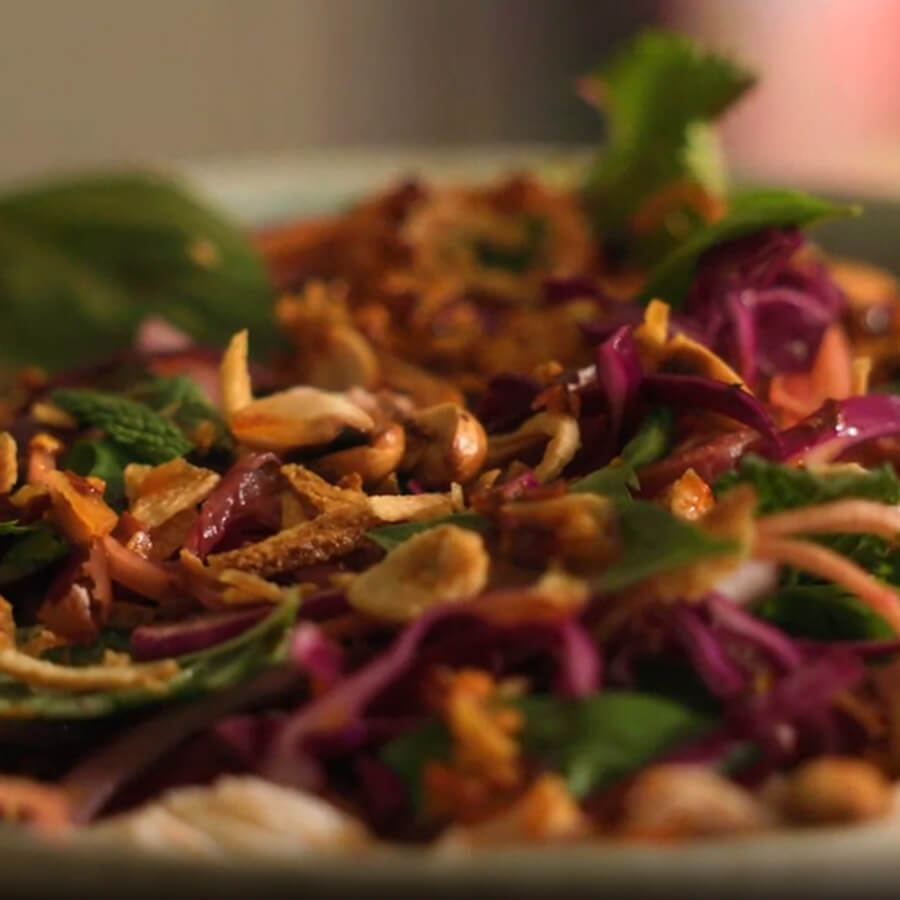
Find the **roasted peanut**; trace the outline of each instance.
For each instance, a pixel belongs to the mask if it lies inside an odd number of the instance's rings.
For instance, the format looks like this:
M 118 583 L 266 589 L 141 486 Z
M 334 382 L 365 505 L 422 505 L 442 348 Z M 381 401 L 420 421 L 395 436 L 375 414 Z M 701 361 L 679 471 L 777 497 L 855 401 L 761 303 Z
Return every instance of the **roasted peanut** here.
M 487 438 L 482 426 L 472 414 L 455 403 L 444 403 L 412 413 L 407 420 L 407 449 L 402 464 L 404 470 L 410 472 L 428 488 L 446 487 L 453 482 L 467 483 L 480 472 L 487 450 Z
M 406 445 L 404 428 L 395 422 L 373 432 L 367 445 L 339 451 L 320 457 L 311 467 L 329 480 L 337 481 L 349 474 L 356 473 L 362 478 L 364 485 L 369 486 L 376 484 L 396 470 L 403 457 Z

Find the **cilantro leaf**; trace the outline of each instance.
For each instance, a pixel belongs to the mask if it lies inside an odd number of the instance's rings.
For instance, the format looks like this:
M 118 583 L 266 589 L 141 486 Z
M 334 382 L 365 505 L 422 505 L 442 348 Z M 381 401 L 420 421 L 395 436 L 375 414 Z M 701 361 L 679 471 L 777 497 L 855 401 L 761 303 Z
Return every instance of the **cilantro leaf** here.
M 680 308 L 687 296 L 696 267 L 705 252 L 718 245 L 770 227 L 806 227 L 827 219 L 858 215 L 859 207 L 837 203 L 799 192 L 783 190 L 758 190 L 735 195 L 730 202 L 728 215 L 719 221 L 698 229 L 668 254 L 651 272 L 638 298 L 639 302 L 646 303 L 655 298 L 662 299 L 674 308 Z
M 755 76 L 729 59 L 703 50 L 687 37 L 665 32 L 647 31 L 583 81 L 585 95 L 605 112 L 608 125 L 607 147 L 589 170 L 584 192 L 595 225 L 602 235 L 626 231 L 629 216 L 655 191 L 683 177 L 713 189 L 722 187 L 717 170 L 705 167 L 712 135 L 702 132 L 704 124 L 714 120 L 753 84 Z
M 394 524 L 381 527 L 367 532 L 367 537 L 375 542 L 385 550 L 390 551 L 414 535 L 442 525 L 454 525 L 458 527 L 482 533 L 488 530 L 490 526 L 488 519 L 476 513 L 468 512 L 463 512 L 432 519 Z
M 154 464 L 162 463 L 190 452 L 193 446 L 173 423 L 147 406 L 119 395 L 88 389 L 58 389 L 51 394 L 51 401 L 71 414 L 81 425 L 102 428 L 108 439 L 130 455 L 133 460 Z
M 594 590 L 609 592 L 623 589 L 647 578 L 707 558 L 735 551 L 734 542 L 714 537 L 697 527 L 680 519 L 661 507 L 645 501 L 633 501 L 625 504 L 617 504 L 618 525 L 622 551 L 618 560 L 590 580 Z
M 0 196 L 0 294 L 4 299 L 4 326 L 0 334 L 0 355 L 9 365 L 36 364 L 55 369 L 89 363 L 128 344 L 139 321 L 149 314 L 162 316 L 203 344 L 223 345 L 234 331 L 249 326 L 254 333 L 254 347 L 261 353 L 271 352 L 281 342 L 271 309 L 271 288 L 263 263 L 243 232 L 214 210 L 192 198 L 177 185 L 161 177 L 137 172 L 48 181 Z

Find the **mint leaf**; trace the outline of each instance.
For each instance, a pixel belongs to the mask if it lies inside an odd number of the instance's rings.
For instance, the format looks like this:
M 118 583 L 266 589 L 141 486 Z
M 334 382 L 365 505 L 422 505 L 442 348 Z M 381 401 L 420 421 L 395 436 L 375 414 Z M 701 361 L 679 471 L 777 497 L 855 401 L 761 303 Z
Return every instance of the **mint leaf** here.
M 115 394 L 87 389 L 62 389 L 54 391 L 51 395 L 52 402 L 71 414 L 81 425 L 101 428 L 109 439 L 121 450 L 127 452 L 133 460 L 153 464 L 158 464 L 188 453 L 194 448 L 191 442 L 185 438 L 179 429 L 166 418 L 144 405 Z
M 732 552 L 737 548 L 733 542 L 714 537 L 701 529 L 678 518 L 663 508 L 643 500 L 617 505 L 618 523 L 622 552 L 618 560 L 590 580 L 594 590 L 609 592 L 620 590 L 647 578 L 700 560 Z
M 672 444 L 674 429 L 674 415 L 670 409 L 663 407 L 656 407 L 648 413 L 635 436 L 624 447 L 621 454 L 622 459 L 636 469 L 656 461 L 666 455 Z
M 4 305 L 4 326 L 0 333 L 0 356 L 9 365 L 38 364 L 54 370 L 91 362 L 128 344 L 139 321 L 149 314 L 162 316 L 203 344 L 223 345 L 234 332 L 247 326 L 253 331 L 255 350 L 270 353 L 280 341 L 272 313 L 270 284 L 263 264 L 243 231 L 169 181 L 151 174 L 127 173 L 48 181 L 0 196 L 0 292 Z
M 754 614 L 793 636 L 826 641 L 890 639 L 896 637 L 893 628 L 876 613 L 838 586 L 826 583 L 785 585 L 754 608 Z
M 482 533 L 488 530 L 490 523 L 486 518 L 476 513 L 464 512 L 433 519 L 388 525 L 367 532 L 367 537 L 387 551 L 392 550 L 412 536 L 442 525 L 454 525 L 458 527 Z
M 0 586 L 14 582 L 47 568 L 67 556 L 69 549 L 68 545 L 49 523 L 41 521 L 29 526 L 20 526 L 18 531 L 5 531 L 4 534 L 12 537 L 12 541 L 0 540 Z
M 92 476 L 100 478 L 107 484 L 103 499 L 112 506 L 120 510 L 125 504 L 124 475 L 124 468 L 130 461 L 120 448 L 110 441 L 81 439 L 74 442 L 62 457 L 62 467 L 83 476 Z
M 233 686 L 248 679 L 263 669 L 285 660 L 291 630 L 299 605 L 298 599 L 287 599 L 257 624 L 228 641 L 178 659 L 182 670 L 161 690 L 136 689 L 80 693 L 67 693 L 30 686 L 0 674 L 0 718 L 10 715 L 66 720 L 97 718 L 153 704 L 187 699 Z M 85 648 L 70 659 L 84 665 L 94 662 L 102 648 Z M 100 644 L 107 646 L 108 636 Z
M 716 118 L 753 84 L 755 76 L 734 62 L 702 49 L 687 37 L 666 32 L 650 31 L 641 34 L 607 63 L 584 79 L 585 92 L 606 114 L 608 131 L 607 146 L 588 172 L 584 192 L 591 216 L 600 235 L 628 231 L 628 218 L 653 192 L 683 177 L 715 190 L 720 190 L 722 181 L 717 164 L 708 169 L 706 163 L 717 155 L 709 150 L 714 137 L 701 129 Z
M 756 455 L 748 454 L 741 461 L 737 468 L 722 476 L 715 485 L 716 494 L 720 494 L 736 484 L 745 483 L 752 485 L 758 497 L 758 513 L 763 515 L 783 510 L 848 498 L 863 498 L 890 504 L 900 504 L 900 479 L 889 464 L 863 471 L 843 469 L 821 472 L 768 461 Z
M 661 299 L 676 309 L 681 307 L 687 296 L 696 267 L 705 252 L 718 245 L 767 228 L 805 227 L 828 219 L 856 215 L 860 212 L 859 207 L 836 203 L 799 192 L 783 190 L 759 190 L 736 195 L 731 199 L 728 214 L 724 219 L 698 229 L 663 259 L 651 272 L 638 298 L 638 302 L 647 303 L 653 299 Z

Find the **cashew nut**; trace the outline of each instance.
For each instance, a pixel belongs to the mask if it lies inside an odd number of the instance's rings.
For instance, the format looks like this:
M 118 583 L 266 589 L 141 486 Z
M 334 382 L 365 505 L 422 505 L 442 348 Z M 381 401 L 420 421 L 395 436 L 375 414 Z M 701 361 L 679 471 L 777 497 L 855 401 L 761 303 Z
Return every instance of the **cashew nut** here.
M 369 445 L 335 452 L 319 458 L 312 466 L 319 474 L 333 481 L 337 481 L 345 476 L 356 472 L 362 479 L 364 484 L 368 486 L 376 484 L 396 469 L 402 460 L 406 445 L 404 428 L 398 424 L 391 424 L 372 433 Z
M 581 444 L 579 427 L 576 419 L 570 416 L 546 412 L 541 412 L 527 420 L 516 430 L 508 434 L 491 436 L 488 440 L 488 447 L 485 465 L 490 468 L 502 465 L 546 438 L 550 438 L 541 461 L 533 470 L 538 482 L 545 483 L 558 477 L 576 454 Z
M 481 424 L 471 413 L 454 403 L 442 403 L 413 413 L 407 420 L 407 448 L 402 467 L 420 480 L 425 487 L 444 487 L 453 482 L 467 483 L 480 472 L 487 450 L 487 437 Z
M 348 601 L 357 609 L 376 618 L 399 622 L 411 621 L 432 606 L 463 601 L 479 594 L 487 582 L 489 559 L 480 534 L 451 525 L 443 525 L 417 534 L 397 546 L 380 562 L 357 577 L 348 588 Z

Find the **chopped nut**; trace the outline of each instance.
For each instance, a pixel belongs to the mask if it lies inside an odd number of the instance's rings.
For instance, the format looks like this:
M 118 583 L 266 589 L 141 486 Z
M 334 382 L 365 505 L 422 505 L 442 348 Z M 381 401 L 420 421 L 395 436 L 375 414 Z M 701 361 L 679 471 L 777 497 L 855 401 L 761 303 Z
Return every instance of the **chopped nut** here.
M 236 440 L 252 448 L 279 452 L 302 448 L 327 445 L 346 429 L 367 433 L 373 429 L 374 423 L 371 417 L 343 394 L 325 391 L 310 387 L 295 387 L 252 402 L 229 416 L 229 425 Z
M 75 544 L 85 544 L 110 534 L 118 520 L 118 516 L 105 502 L 101 494 L 84 479 L 72 473 L 54 470 L 46 473 L 45 484 L 50 494 L 55 519 L 61 530 Z
M 625 836 L 633 838 L 662 839 L 704 837 L 724 837 L 761 830 L 771 824 L 771 818 L 764 806 L 747 791 L 705 767 L 682 764 L 659 764 L 641 772 L 626 793 L 621 828 Z
M 228 419 L 253 402 L 252 385 L 248 365 L 248 333 L 246 329 L 233 336 L 222 358 L 220 369 L 220 377 L 224 412 Z
M 672 513 L 682 519 L 689 521 L 696 521 L 710 511 L 715 504 L 715 499 L 710 487 L 697 473 L 693 468 L 689 468 L 683 475 L 670 485 L 663 495 L 662 500 Z
M 891 787 L 882 772 L 869 763 L 859 759 L 832 756 L 818 758 L 804 764 L 789 776 L 783 800 L 784 813 L 793 821 L 805 824 L 832 824 L 857 822 L 884 816 L 890 811 L 892 803 Z
M 180 457 L 155 467 L 143 474 L 130 509 L 131 514 L 147 528 L 152 529 L 158 527 L 179 513 L 193 508 L 207 497 L 219 481 L 221 476 L 211 470 L 195 466 Z M 136 479 L 132 473 L 132 491 Z
M 453 482 L 465 483 L 475 477 L 481 469 L 487 450 L 487 438 L 482 426 L 474 416 L 457 404 L 444 403 L 412 413 L 407 420 L 407 451 L 403 461 L 403 469 L 411 472 L 427 487 L 444 487 Z
M 18 479 L 18 450 L 16 441 L 8 431 L 0 432 L 0 494 L 7 494 L 12 491 Z
M 476 596 L 487 582 L 489 560 L 480 534 L 450 525 L 444 525 L 425 531 L 410 538 L 388 553 L 382 561 L 361 574 L 349 587 L 348 599 L 356 609 L 379 618 L 400 622 L 412 620 L 431 606 L 462 601 Z
M 535 478 L 543 484 L 558 477 L 576 454 L 580 446 L 580 430 L 576 419 L 570 416 L 555 413 L 543 412 L 530 418 L 513 432 L 501 435 L 494 435 L 489 438 L 486 465 L 492 467 L 501 465 L 549 438 L 542 460 L 534 469 Z
M 368 445 L 335 452 L 321 457 L 313 464 L 314 469 L 326 477 L 336 481 L 349 474 L 358 474 L 366 485 L 374 485 L 396 470 L 403 457 L 406 445 L 404 428 L 398 424 L 391 424 L 372 433 Z

